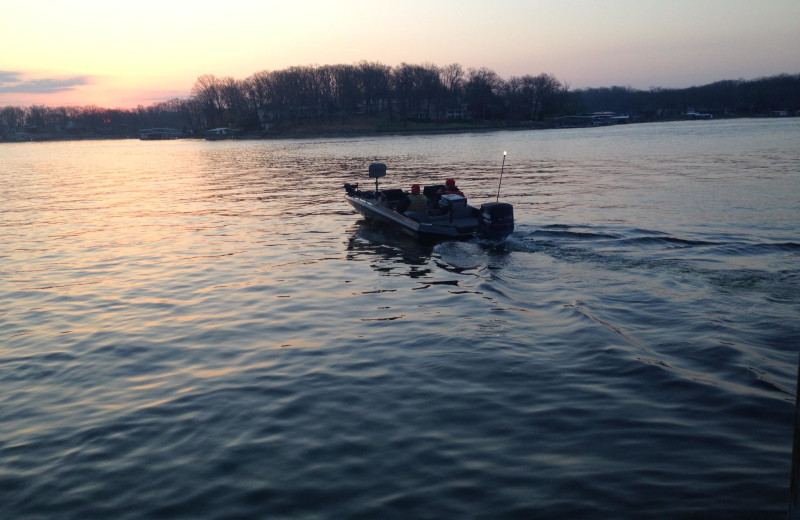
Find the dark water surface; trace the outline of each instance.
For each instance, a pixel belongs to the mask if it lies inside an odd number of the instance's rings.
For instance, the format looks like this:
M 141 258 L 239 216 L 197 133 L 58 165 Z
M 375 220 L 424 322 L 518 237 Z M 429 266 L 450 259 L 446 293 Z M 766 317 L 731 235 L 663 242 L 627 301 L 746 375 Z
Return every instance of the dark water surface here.
M 558 131 L 291 141 L 129 141 L 4 144 L 0 154 L 0 518 L 562 519 L 567 518 L 783 518 L 787 507 L 800 319 L 800 119 L 693 122 Z M 517 228 L 503 251 L 464 241 L 425 247 L 364 224 L 343 200 L 343 182 L 368 182 L 366 168 L 373 159 L 388 163 L 387 188 L 439 181 L 452 175 L 475 204 L 495 198 L 503 150 L 508 150 L 501 198 L 515 205 Z

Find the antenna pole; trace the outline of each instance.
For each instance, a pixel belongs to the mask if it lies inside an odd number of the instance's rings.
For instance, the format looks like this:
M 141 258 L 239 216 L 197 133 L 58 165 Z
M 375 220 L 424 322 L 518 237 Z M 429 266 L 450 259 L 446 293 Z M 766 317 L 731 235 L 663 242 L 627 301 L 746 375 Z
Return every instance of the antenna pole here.
M 504 151 L 503 154 L 503 163 L 502 161 L 500 180 L 498 186 L 498 190 L 496 200 L 496 202 L 499 201 L 500 188 L 502 183 L 502 179 L 504 168 L 505 159 L 508 152 Z

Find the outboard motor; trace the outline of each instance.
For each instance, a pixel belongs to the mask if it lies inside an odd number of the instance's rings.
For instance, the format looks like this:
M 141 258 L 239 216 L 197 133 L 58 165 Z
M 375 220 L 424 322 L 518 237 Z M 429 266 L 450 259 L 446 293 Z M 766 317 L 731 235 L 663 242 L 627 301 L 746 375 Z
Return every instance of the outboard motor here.
M 493 202 L 481 204 L 480 214 L 480 233 L 483 238 L 494 241 L 503 240 L 512 233 L 514 229 L 513 206 L 507 203 Z

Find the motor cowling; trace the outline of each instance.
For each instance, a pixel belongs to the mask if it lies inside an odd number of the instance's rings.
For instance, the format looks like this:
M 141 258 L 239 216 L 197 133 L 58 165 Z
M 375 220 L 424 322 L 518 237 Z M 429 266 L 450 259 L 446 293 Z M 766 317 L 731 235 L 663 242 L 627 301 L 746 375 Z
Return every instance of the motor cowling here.
M 480 210 L 480 228 L 482 237 L 491 240 L 501 240 L 507 237 L 513 232 L 514 228 L 513 205 L 507 203 L 493 202 L 482 204 Z

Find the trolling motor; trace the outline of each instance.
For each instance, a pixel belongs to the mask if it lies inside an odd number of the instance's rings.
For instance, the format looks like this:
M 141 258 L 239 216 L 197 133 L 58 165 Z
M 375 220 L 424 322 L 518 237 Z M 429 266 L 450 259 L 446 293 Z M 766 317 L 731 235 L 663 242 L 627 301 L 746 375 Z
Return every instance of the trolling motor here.
M 375 189 L 376 193 L 379 191 L 378 186 L 378 179 L 386 176 L 387 169 L 385 164 L 376 162 L 370 164 L 369 169 L 369 178 L 375 178 Z
M 347 183 L 344 184 L 344 189 L 345 189 L 348 195 L 352 196 L 358 193 L 358 183 L 353 184 Z
M 375 191 L 373 196 L 378 196 L 380 193 L 378 179 L 386 176 L 387 166 L 383 163 L 375 162 L 370 164 L 369 169 L 369 177 L 375 179 Z M 345 183 L 344 188 L 349 196 L 354 196 L 361 195 L 369 192 L 360 192 L 358 183 L 353 184 Z

